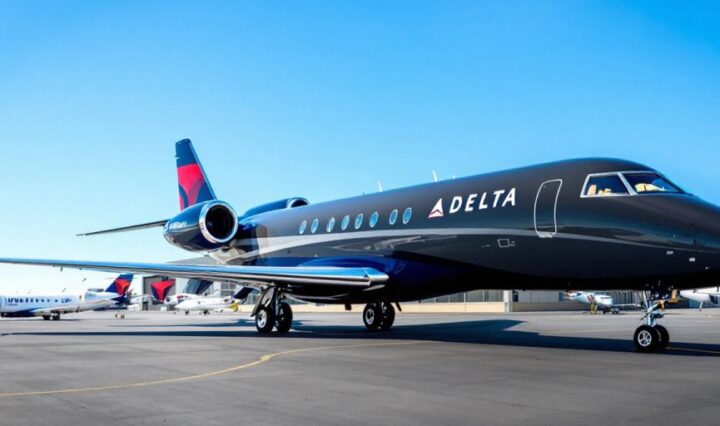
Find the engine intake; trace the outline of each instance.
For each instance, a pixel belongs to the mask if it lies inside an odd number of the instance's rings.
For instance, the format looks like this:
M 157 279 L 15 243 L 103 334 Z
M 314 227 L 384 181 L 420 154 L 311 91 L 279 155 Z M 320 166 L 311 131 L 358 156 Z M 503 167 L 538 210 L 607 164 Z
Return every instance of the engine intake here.
M 220 201 L 208 201 L 188 208 L 166 223 L 164 231 L 165 238 L 172 244 L 191 251 L 212 251 L 227 247 L 236 235 L 238 230 L 238 218 L 235 212 L 227 203 Z

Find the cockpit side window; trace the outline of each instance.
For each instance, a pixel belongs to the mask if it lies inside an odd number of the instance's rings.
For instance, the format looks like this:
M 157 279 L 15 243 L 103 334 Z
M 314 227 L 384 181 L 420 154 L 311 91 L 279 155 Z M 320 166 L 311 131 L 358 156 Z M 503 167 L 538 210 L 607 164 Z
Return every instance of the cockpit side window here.
M 629 195 L 629 191 L 619 174 L 615 173 L 610 174 L 590 175 L 587 180 L 583 193 L 583 197 L 597 197 L 623 195 Z
M 680 193 L 681 190 L 656 173 L 652 172 L 627 172 L 622 174 L 626 180 L 637 194 L 656 193 Z

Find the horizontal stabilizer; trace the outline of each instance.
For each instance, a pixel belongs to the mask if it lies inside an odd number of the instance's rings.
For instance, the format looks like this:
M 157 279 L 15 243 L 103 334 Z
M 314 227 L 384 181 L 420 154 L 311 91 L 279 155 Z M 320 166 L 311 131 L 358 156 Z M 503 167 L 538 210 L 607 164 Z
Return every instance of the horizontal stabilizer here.
M 168 221 L 168 219 L 164 220 L 157 221 L 141 224 L 122 227 L 104 230 L 92 232 L 87 233 L 77 234 L 77 236 L 89 236 L 105 234 L 117 233 L 124 232 L 133 231 L 156 227 L 161 227 L 165 225 Z
M 230 265 L 189 265 L 154 263 L 109 262 L 32 259 L 0 258 L 0 264 L 32 265 L 111 272 L 145 274 L 154 274 L 177 278 L 194 278 L 212 281 L 229 281 L 242 284 L 290 284 L 294 285 L 358 287 L 368 287 L 372 285 L 385 283 L 389 279 L 388 275 L 370 267 L 285 267 Z

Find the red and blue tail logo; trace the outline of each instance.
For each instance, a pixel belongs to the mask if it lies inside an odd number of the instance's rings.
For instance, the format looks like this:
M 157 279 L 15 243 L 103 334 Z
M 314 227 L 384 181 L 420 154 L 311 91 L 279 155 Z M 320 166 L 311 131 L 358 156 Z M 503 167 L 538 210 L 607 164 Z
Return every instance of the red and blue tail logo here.
M 133 278 L 133 274 L 123 274 L 118 276 L 105 291 L 111 293 L 115 293 L 121 296 L 126 296 L 132 282 Z
M 172 280 L 162 281 L 151 284 L 151 289 L 153 297 L 156 301 L 160 302 L 164 301 L 173 285 L 175 284 L 175 279 L 170 279 Z
M 176 143 L 176 153 L 180 209 L 182 210 L 199 203 L 216 199 L 214 192 L 207 179 L 201 164 L 198 159 L 191 142 L 188 138 Z

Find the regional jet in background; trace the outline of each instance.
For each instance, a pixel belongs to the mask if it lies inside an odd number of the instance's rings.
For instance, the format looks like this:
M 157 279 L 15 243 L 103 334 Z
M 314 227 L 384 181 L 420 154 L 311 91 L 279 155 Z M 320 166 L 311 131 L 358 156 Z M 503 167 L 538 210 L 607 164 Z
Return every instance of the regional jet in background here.
M 16 318 L 21 317 L 41 317 L 45 320 L 60 320 L 62 314 L 90 311 L 108 308 L 116 304 L 118 300 L 118 294 L 106 291 L 97 292 L 93 291 L 88 291 L 83 294 L 69 294 L 63 293 L 59 294 L 19 295 L 0 295 L 0 317 Z
M 621 309 L 632 308 L 638 308 L 642 306 L 638 304 L 615 304 L 612 296 L 603 293 L 578 291 L 580 292 L 569 292 L 565 293 L 565 297 L 569 300 L 585 304 L 590 306 L 590 312 L 594 314 L 599 308 L 605 315 L 609 312 L 613 314 L 619 314 Z
M 187 315 L 191 312 L 200 312 L 207 316 L 211 312 L 220 312 L 226 309 L 232 309 L 237 310 L 237 304 L 246 298 L 249 293 L 245 289 L 241 289 L 234 296 L 220 297 L 219 293 L 211 296 L 197 296 L 193 298 L 186 299 L 174 306 L 175 310 L 183 312 Z
M 699 303 L 699 310 L 702 311 L 705 303 L 709 303 L 716 304 L 720 303 L 720 286 L 704 288 L 689 290 L 684 290 L 680 291 L 680 296 L 689 300 L 691 300 Z
M 343 304 L 366 303 L 362 316 L 367 329 L 391 329 L 399 303 L 478 289 L 573 290 L 635 290 L 647 292 L 643 324 L 633 333 L 637 350 L 650 351 L 667 348 L 670 333 L 656 321 L 664 316 L 661 307 L 673 291 L 714 285 L 720 281 L 720 208 L 682 190 L 657 171 L 642 164 L 616 159 L 583 159 L 555 162 L 314 204 L 301 197 L 293 197 L 255 207 L 238 216 L 232 206 L 216 196 L 189 140 L 175 144 L 181 212 L 170 219 L 87 234 L 93 235 L 163 226 L 167 242 L 192 252 L 208 254 L 219 265 L 112 262 L 3 258 L 2 263 L 111 271 L 230 282 L 257 288 L 262 292 L 252 313 L 260 333 L 289 331 L 292 315 L 286 296 L 310 302 Z

